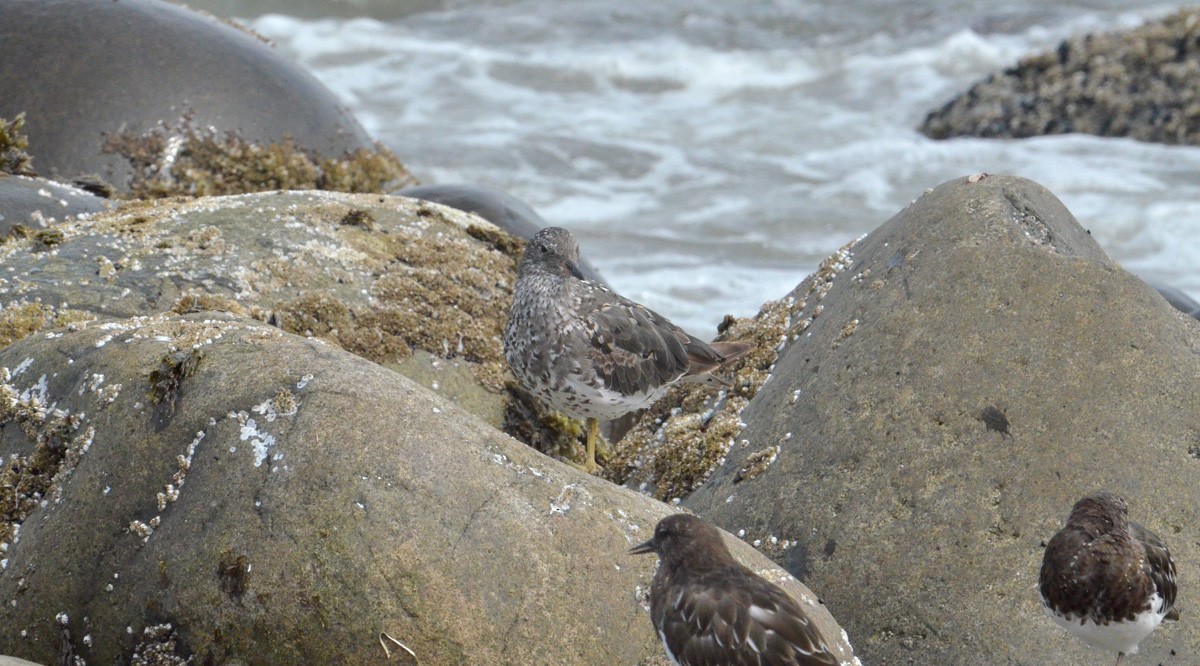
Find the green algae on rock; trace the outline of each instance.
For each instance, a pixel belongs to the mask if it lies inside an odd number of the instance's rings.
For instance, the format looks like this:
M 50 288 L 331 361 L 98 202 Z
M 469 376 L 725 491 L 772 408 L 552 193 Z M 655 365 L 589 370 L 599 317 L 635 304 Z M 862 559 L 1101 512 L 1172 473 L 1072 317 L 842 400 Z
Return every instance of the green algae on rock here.
M 679 384 L 643 415 L 617 445 L 615 455 L 605 468 L 604 476 L 617 483 L 645 488 L 662 501 L 684 498 L 724 462 L 727 453 L 735 446 L 746 447 L 750 443 L 738 438 L 742 426 L 741 411 L 770 379 L 778 353 L 799 336 L 822 311 L 821 301 L 835 276 L 847 267 L 854 242 L 850 242 L 832 255 L 787 298 L 766 303 L 754 318 L 726 318 L 719 339 L 754 341 L 754 349 L 745 357 L 733 365 L 733 377 L 724 378 L 730 385 L 716 394 L 710 385 Z
M 0 348 L 8 345 L 31 334 L 41 330 L 61 327 L 78 322 L 93 320 L 95 315 L 82 311 L 65 308 L 59 308 L 39 302 L 14 302 L 0 308 Z
M 14 175 L 35 176 L 36 174 L 32 168 L 32 157 L 27 153 L 28 145 L 28 139 L 22 132 L 25 122 L 25 115 L 23 112 L 16 115 L 12 121 L 5 118 L 0 118 L 0 172 Z
M 68 320 L 216 309 L 275 323 L 286 331 L 322 337 L 373 361 L 398 369 L 417 350 L 466 366 L 488 393 L 460 392 L 464 407 L 500 426 L 506 368 L 499 342 L 511 295 L 520 243 L 478 218 L 450 208 L 400 197 L 313 192 L 275 192 L 222 197 L 131 202 L 118 209 L 58 225 L 54 239 L 18 238 L 0 245 L 0 335 L 8 331 L 7 341 Z M 345 223 L 348 216 L 373 220 L 369 225 Z M 435 371 L 427 385 L 438 386 Z
M 110 135 L 103 145 L 103 152 L 118 154 L 129 162 L 131 173 L 127 196 L 141 200 L 177 196 L 213 196 L 277 190 L 321 190 L 358 193 L 369 192 L 380 193 L 415 183 L 415 179 L 391 151 L 377 142 L 373 150 L 361 148 L 336 158 L 323 157 L 304 149 L 291 138 L 265 144 L 251 142 L 231 130 L 219 136 L 213 128 L 196 129 L 189 118 L 184 118 L 178 127 L 159 126 L 140 136 L 127 132 Z

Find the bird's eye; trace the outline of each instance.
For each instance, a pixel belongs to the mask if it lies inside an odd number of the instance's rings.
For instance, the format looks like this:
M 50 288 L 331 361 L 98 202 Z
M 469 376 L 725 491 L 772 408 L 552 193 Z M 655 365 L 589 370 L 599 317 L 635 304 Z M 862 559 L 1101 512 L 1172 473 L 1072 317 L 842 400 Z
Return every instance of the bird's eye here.
M 540 244 L 539 247 L 539 251 L 543 254 L 545 254 L 549 252 L 549 246 L 545 244 Z

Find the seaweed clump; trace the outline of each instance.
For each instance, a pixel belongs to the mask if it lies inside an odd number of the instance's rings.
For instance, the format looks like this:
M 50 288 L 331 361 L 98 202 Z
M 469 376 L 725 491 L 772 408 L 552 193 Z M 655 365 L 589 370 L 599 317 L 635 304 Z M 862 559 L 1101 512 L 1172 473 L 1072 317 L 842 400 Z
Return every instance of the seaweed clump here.
M 13 175 L 36 176 L 36 172 L 32 169 L 32 157 L 26 152 L 28 148 L 28 139 L 22 132 L 25 122 L 25 113 L 18 113 L 12 121 L 0 117 L 0 172 Z
M 277 324 L 285 331 L 333 340 L 346 350 L 381 364 L 402 362 L 410 358 L 415 348 L 445 359 L 460 358 L 472 364 L 473 373 L 484 387 L 499 394 L 504 388 L 508 370 L 499 343 L 512 296 L 512 282 L 518 259 L 513 241 L 498 237 L 485 246 L 471 238 L 442 233 L 369 233 L 359 225 L 340 223 L 338 227 L 347 245 L 369 256 L 370 278 L 363 286 L 370 299 L 366 303 L 348 299 L 333 290 L 304 288 L 297 297 L 279 304 L 274 313 Z M 268 266 L 272 279 L 298 285 L 305 279 L 295 273 L 309 270 L 286 264 Z M 436 225 L 443 222 L 440 212 L 431 208 L 417 210 L 425 222 Z M 343 222 L 345 213 L 335 218 Z
M 11 305 L 0 310 L 0 348 L 5 347 L 32 334 L 45 329 L 61 327 L 78 322 L 94 320 L 95 315 L 82 311 L 70 309 L 59 309 L 43 303 L 27 303 L 25 304 Z
M 725 317 L 718 340 L 750 340 L 755 344 L 751 352 L 731 366 L 731 377 L 725 377 L 730 386 L 718 392 L 702 384 L 682 383 L 675 386 L 640 418 L 622 440 L 616 444 L 614 457 L 605 467 L 604 476 L 615 483 L 641 486 L 663 501 L 686 497 L 718 468 L 736 442 L 743 426 L 739 414 L 769 379 L 779 352 L 806 329 L 824 308 L 819 302 L 829 290 L 834 278 L 848 266 L 852 241 L 823 261 L 820 267 L 790 297 L 765 303 L 754 318 Z
M 566 416 L 547 407 L 515 381 L 510 379 L 506 385 L 508 395 L 503 424 L 504 432 L 542 453 L 554 458 L 570 460 L 582 460 L 584 454 L 583 439 L 586 433 L 581 422 Z
M 32 511 L 61 491 L 61 482 L 70 474 L 91 445 L 94 435 L 92 427 L 78 433 L 83 420 L 80 416 L 57 410 L 48 410 L 35 395 L 22 399 L 10 384 L 0 384 L 0 425 L 16 423 L 35 446 L 29 454 L 14 454 L 4 461 L 0 473 L 0 561 L 5 560 L 5 554 L 18 537 L 20 526 Z
M 132 170 L 128 197 L 138 199 L 155 199 L 176 196 L 213 196 L 277 190 L 321 190 L 360 193 L 379 193 L 417 183 L 415 178 L 390 150 L 378 142 L 373 150 L 362 149 L 331 159 L 305 150 L 290 138 L 267 144 L 254 143 L 233 132 L 218 133 L 214 128 L 197 129 L 186 116 L 178 127 L 162 124 L 142 135 L 126 132 L 108 136 L 102 148 L 105 153 L 116 154 L 127 160 Z

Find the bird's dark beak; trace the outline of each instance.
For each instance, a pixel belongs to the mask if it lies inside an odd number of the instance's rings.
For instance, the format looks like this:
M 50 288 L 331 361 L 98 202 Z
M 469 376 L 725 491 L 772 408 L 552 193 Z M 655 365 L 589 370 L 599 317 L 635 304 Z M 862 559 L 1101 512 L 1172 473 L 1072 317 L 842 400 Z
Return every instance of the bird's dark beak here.
M 644 554 L 654 552 L 656 545 L 655 540 L 652 538 L 648 540 L 632 547 L 628 552 L 630 554 Z
M 564 263 L 568 273 L 578 279 L 583 280 L 587 279 L 582 273 L 576 261 L 568 261 Z

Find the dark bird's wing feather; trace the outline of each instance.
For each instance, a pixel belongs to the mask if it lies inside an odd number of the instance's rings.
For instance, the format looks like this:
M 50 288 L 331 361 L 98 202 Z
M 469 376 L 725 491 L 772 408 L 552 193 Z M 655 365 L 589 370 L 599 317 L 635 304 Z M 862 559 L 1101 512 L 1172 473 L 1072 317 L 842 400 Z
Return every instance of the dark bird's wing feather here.
M 630 395 L 655 389 L 694 371 L 693 364 L 700 363 L 711 368 L 719 365 L 725 358 L 703 342 L 696 340 L 668 320 L 645 307 L 628 301 L 608 292 L 603 292 L 611 299 L 601 303 L 584 318 L 590 334 L 590 353 L 598 375 L 608 389 Z
M 1153 533 L 1136 523 L 1129 523 L 1130 531 L 1134 538 L 1142 544 L 1146 553 L 1145 567 L 1159 594 L 1163 597 L 1165 608 L 1169 610 L 1173 608 L 1177 594 L 1176 573 L 1176 568 L 1166 545 Z M 1177 619 L 1177 615 L 1170 619 Z
M 687 588 L 683 594 L 675 593 L 664 601 L 659 625 L 668 648 L 681 666 L 835 666 L 838 662 L 807 617 L 786 593 L 762 579 L 747 573 L 724 570 L 682 584 Z

